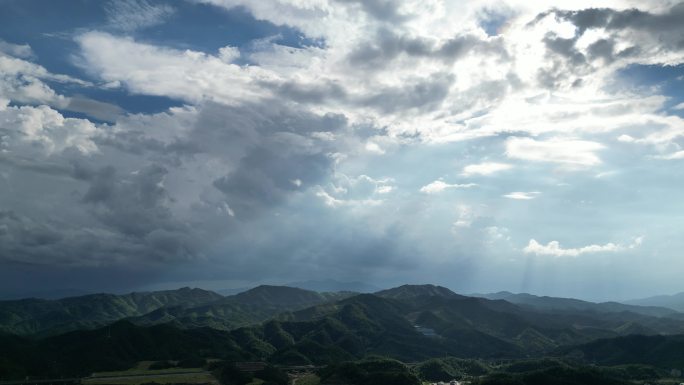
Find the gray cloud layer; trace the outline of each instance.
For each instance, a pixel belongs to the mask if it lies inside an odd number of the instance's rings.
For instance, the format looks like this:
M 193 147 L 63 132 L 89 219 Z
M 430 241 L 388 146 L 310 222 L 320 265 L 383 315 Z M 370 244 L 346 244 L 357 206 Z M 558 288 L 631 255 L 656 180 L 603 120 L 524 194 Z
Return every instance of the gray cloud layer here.
M 240 282 L 284 282 L 311 278 L 368 279 L 380 285 L 431 281 L 463 290 L 553 290 L 566 295 L 606 290 L 606 295 L 628 291 L 634 279 L 643 288 L 651 280 L 640 275 L 646 267 L 651 276 L 675 270 L 648 263 L 644 255 L 670 266 L 682 266 L 675 253 L 683 244 L 675 230 L 682 224 L 671 213 L 681 208 L 682 169 L 675 163 L 684 141 L 681 116 L 664 108 L 674 95 L 610 88 L 620 70 L 633 65 L 683 64 L 682 4 L 661 11 L 631 9 L 620 4 L 602 9 L 528 9 L 520 3 L 496 36 L 489 36 L 480 24 L 484 10 L 476 3 L 455 4 L 344 0 L 312 2 L 308 9 L 295 2 L 215 1 L 210 3 L 229 9 L 239 5 L 262 21 L 291 26 L 325 42 L 319 46 L 288 47 L 269 39 L 249 43 L 249 49 L 226 46 L 222 53 L 173 48 L 131 36 L 175 16 L 175 9 L 142 1 L 107 6 L 111 32 L 78 31 L 75 41 L 81 52 L 73 58 L 93 81 L 48 72 L 27 45 L 0 42 L 0 289 L 19 293 L 31 278 L 43 280 L 46 288 L 126 289 L 162 282 L 217 280 Z M 120 91 L 173 98 L 186 104 L 157 113 L 130 113 L 113 104 L 54 91 L 52 81 L 75 87 L 121 87 Z M 668 276 L 659 286 L 663 291 L 678 285 L 678 278 Z M 601 289 L 604 267 L 616 281 Z M 67 111 L 85 113 L 94 119 L 68 118 Z M 126 13 L 145 13 L 127 24 Z M 238 57 L 249 60 L 249 65 L 235 64 Z

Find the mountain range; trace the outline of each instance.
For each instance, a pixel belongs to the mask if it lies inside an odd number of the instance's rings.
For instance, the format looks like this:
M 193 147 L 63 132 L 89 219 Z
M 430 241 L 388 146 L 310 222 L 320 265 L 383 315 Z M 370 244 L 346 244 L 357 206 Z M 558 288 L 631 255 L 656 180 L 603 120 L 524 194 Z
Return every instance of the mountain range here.
M 100 294 L 51 301 L 34 299 L 0 302 L 0 374 L 4 377 L 18 377 L 33 373 L 48 375 L 79 375 L 89 371 L 125 368 L 139 360 L 163 360 L 188 358 L 196 355 L 235 360 L 256 360 L 289 365 L 320 365 L 378 355 L 413 362 L 446 355 L 460 358 L 505 359 L 559 355 L 612 363 L 656 362 L 631 351 L 642 346 L 664 364 L 684 366 L 684 356 L 678 353 L 684 333 L 682 314 L 667 308 L 609 303 L 594 303 L 564 298 L 538 297 L 527 294 L 498 293 L 475 297 L 459 295 L 446 288 L 432 285 L 405 285 L 369 294 L 346 292 L 324 293 L 284 286 L 260 286 L 232 296 L 223 296 L 206 290 L 183 288 L 178 290 L 120 295 Z M 629 343 L 640 337 L 639 344 Z

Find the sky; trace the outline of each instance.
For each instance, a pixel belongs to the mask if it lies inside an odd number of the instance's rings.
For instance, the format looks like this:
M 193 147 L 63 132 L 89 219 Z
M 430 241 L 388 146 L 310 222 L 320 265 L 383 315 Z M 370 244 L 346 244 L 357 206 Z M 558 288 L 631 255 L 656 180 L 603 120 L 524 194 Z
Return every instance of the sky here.
M 45 293 L 149 290 L 191 286 L 218 289 L 311 280 L 360 281 L 382 288 L 407 283 L 434 283 L 462 293 L 508 291 L 601 300 L 633 298 L 684 291 L 684 199 L 684 4 L 666 0 L 562 1 L 496 0 L 466 1 L 422 0 L 111 0 L 4 0 L 0 2 L 0 298 L 12 298 Z

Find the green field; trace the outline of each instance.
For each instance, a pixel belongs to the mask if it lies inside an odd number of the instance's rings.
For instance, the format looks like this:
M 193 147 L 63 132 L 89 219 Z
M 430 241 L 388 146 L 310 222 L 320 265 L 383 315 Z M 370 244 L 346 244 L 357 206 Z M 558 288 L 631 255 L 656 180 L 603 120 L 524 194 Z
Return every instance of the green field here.
M 87 385 L 135 385 L 152 382 L 163 384 L 185 383 L 190 384 L 218 384 L 217 380 L 209 373 L 200 368 L 174 368 L 158 370 L 149 370 L 143 369 L 144 364 L 125 371 L 109 372 L 101 372 L 95 373 L 90 377 L 82 379 L 82 384 Z
M 296 379 L 295 385 L 319 385 L 320 383 L 320 379 L 317 375 L 313 374 L 308 374 L 303 376 Z

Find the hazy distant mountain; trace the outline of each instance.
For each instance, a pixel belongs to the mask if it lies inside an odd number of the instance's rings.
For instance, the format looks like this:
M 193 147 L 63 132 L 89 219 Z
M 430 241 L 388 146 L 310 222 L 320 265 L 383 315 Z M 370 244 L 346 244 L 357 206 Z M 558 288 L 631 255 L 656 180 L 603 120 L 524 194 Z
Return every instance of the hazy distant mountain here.
M 487 294 L 474 294 L 478 296 L 489 299 L 501 299 L 516 304 L 529 306 L 540 310 L 551 311 L 590 311 L 606 313 L 632 312 L 639 314 L 657 317 L 670 316 L 674 315 L 678 312 L 670 308 L 650 305 L 642 306 L 628 305 L 616 302 L 607 302 L 597 303 L 569 298 L 563 298 L 543 296 L 537 296 L 525 293 L 516 294 L 505 291 Z
M 372 293 L 381 290 L 381 288 L 374 285 L 357 281 L 349 282 L 345 282 L 330 279 L 326 280 L 311 280 L 287 283 L 286 286 L 294 287 L 321 292 L 337 292 L 344 291 L 362 293 Z
M 684 313 L 684 292 L 675 294 L 671 295 L 662 295 L 639 299 L 624 301 L 622 301 L 626 304 L 644 306 L 657 306 L 670 308 Z
M 105 294 L 94 294 L 57 300 L 47 300 L 31 298 L 22 300 L 0 301 L 0 331 L 19 335 L 40 334 L 48 333 L 53 334 L 73 330 L 99 327 L 124 318 L 143 315 L 163 307 L 185 305 L 198 305 L 219 300 L 224 297 L 214 292 L 198 289 L 186 288 L 174 290 L 152 292 L 132 293 L 123 295 Z
M 49 299 L 59 299 L 71 297 L 82 296 L 87 295 L 92 293 L 83 290 L 75 289 L 62 289 L 58 290 L 39 291 L 26 293 L 25 292 L 17 293 L 8 292 L 0 293 L 0 301 L 22 299 L 26 298 Z

